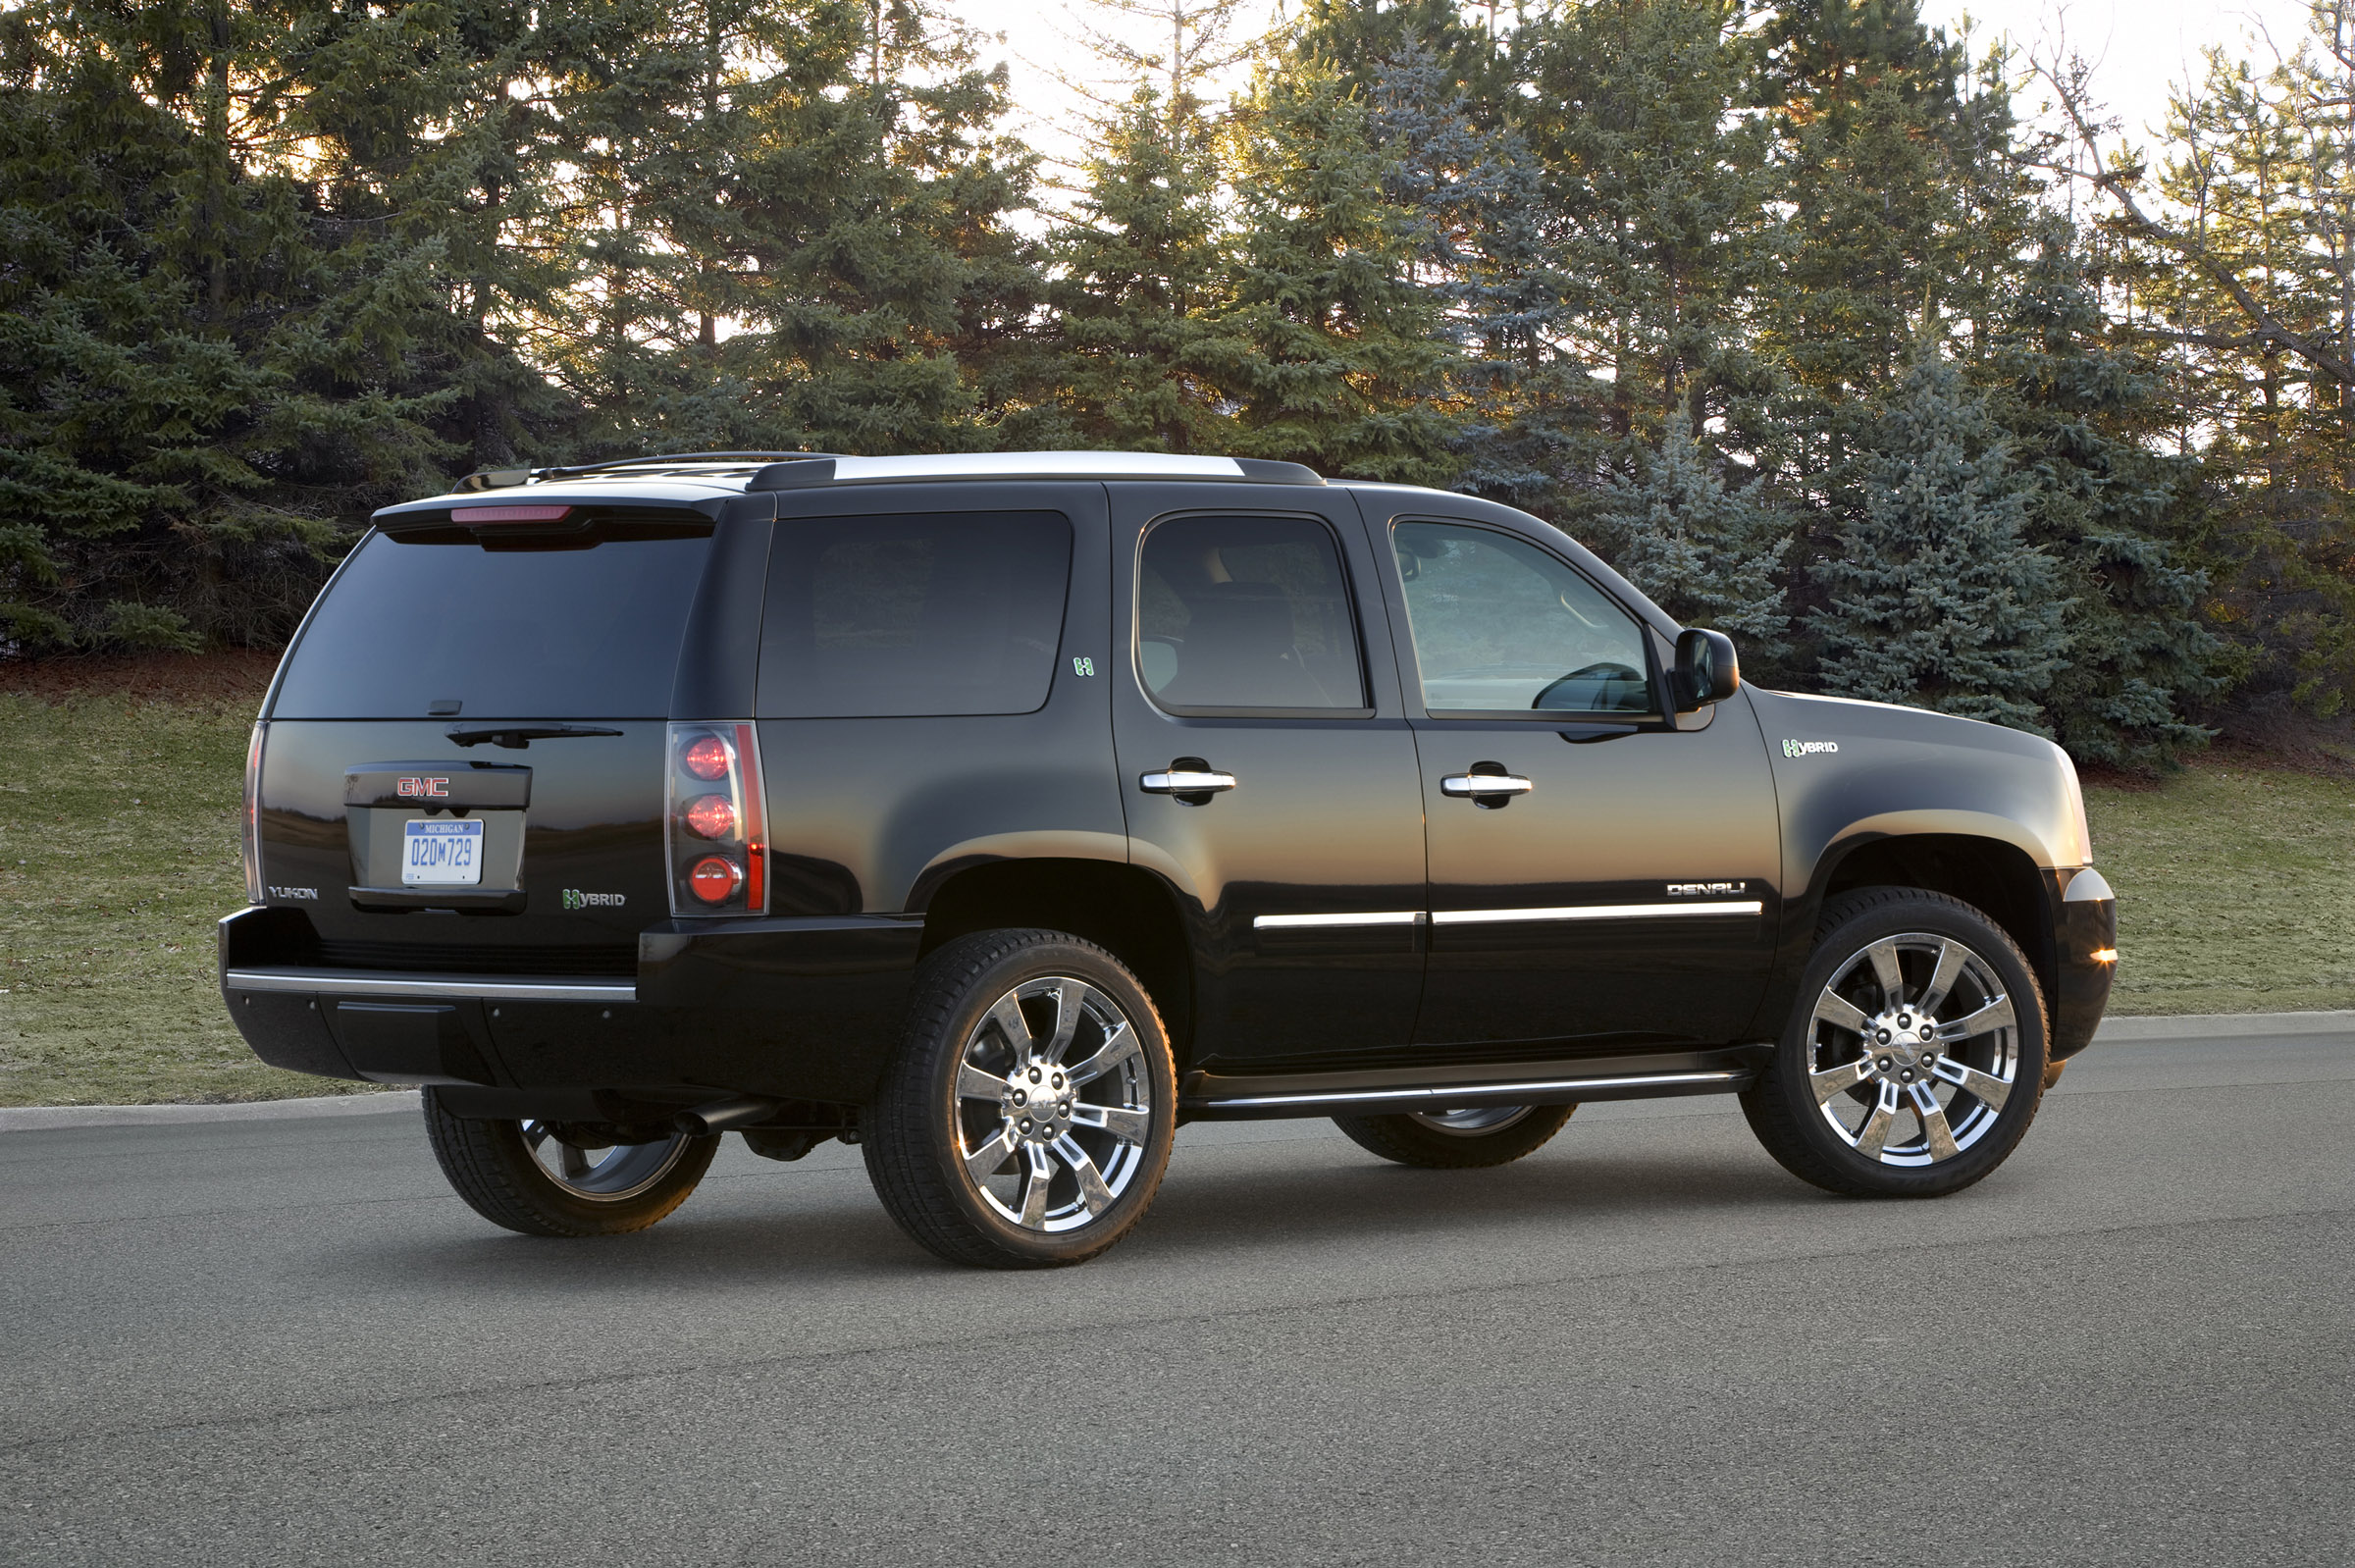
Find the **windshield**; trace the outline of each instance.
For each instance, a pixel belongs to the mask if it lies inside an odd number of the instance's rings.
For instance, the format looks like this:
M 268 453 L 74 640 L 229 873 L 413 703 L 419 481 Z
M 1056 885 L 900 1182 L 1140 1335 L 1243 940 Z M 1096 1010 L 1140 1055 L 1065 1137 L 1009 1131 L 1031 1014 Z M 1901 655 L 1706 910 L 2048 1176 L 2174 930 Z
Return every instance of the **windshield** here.
M 294 650 L 272 711 L 278 718 L 412 718 L 434 716 L 520 718 L 659 718 L 667 715 L 680 639 L 709 548 L 708 532 L 632 530 L 637 537 L 579 536 L 536 548 L 454 540 L 446 532 L 426 541 L 372 535 L 337 578 Z

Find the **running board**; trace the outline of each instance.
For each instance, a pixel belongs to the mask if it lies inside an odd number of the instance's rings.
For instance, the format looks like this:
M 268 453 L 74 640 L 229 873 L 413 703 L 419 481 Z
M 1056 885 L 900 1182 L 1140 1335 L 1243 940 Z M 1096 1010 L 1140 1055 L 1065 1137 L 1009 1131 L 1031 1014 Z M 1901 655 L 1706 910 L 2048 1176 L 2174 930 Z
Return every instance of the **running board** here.
M 1508 1077 L 1495 1072 L 1436 1082 L 1430 1069 L 1414 1071 L 1413 1081 L 1368 1081 L 1386 1076 L 1404 1079 L 1408 1073 L 1380 1074 L 1361 1071 L 1261 1078 L 1197 1073 L 1180 1099 L 1184 1120 L 1243 1120 L 1345 1114 L 1374 1115 L 1470 1106 L 1543 1104 L 1739 1092 L 1755 1082 L 1763 1050 L 1682 1054 L 1679 1066 L 1651 1071 L 1563 1071 L 1563 1064 L 1528 1064 L 1525 1071 Z M 1705 1066 L 1694 1063 L 1701 1056 L 1716 1059 Z

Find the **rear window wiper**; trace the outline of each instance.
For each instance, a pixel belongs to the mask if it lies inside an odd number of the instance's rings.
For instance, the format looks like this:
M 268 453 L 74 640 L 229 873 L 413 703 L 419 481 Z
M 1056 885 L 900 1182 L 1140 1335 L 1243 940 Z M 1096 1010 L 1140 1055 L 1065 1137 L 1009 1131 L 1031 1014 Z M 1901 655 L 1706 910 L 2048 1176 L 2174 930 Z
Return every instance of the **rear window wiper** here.
M 567 725 L 529 726 L 496 725 L 482 727 L 452 726 L 445 733 L 450 742 L 462 748 L 488 742 L 505 749 L 524 749 L 533 739 L 551 739 L 577 737 L 607 737 L 623 735 L 623 730 L 606 727 Z

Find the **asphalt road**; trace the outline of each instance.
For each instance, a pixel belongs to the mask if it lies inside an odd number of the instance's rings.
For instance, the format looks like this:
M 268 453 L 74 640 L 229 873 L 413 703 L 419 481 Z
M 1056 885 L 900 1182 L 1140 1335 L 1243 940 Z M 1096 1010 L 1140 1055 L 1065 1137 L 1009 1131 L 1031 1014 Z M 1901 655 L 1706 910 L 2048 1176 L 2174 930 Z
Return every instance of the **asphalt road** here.
M 1439 1174 L 1386 1167 L 1316 1122 L 1185 1128 L 1154 1214 L 1111 1256 L 1074 1272 L 1000 1276 L 945 1269 L 903 1239 L 876 1207 L 854 1150 L 775 1166 L 731 1143 L 699 1194 L 657 1229 L 615 1241 L 535 1242 L 481 1224 L 442 1184 L 411 1114 L 0 1134 L 0 1563 L 1846 1563 L 2348 1564 L 2355 1548 L 2355 1033 L 2104 1044 L 2076 1064 L 2007 1169 L 1958 1198 L 1909 1206 L 1832 1200 L 1788 1178 L 1759 1152 L 1729 1100 L 1586 1108 L 1541 1155 L 1499 1172 Z

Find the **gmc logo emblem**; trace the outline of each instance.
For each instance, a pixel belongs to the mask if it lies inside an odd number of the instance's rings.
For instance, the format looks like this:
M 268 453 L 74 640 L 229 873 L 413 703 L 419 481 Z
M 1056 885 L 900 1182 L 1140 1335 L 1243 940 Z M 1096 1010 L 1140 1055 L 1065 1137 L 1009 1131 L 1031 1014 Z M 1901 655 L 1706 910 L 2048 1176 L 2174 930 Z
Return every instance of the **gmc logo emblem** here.
M 396 784 L 396 794 L 403 798 L 434 799 L 447 798 L 448 777 L 400 777 Z

